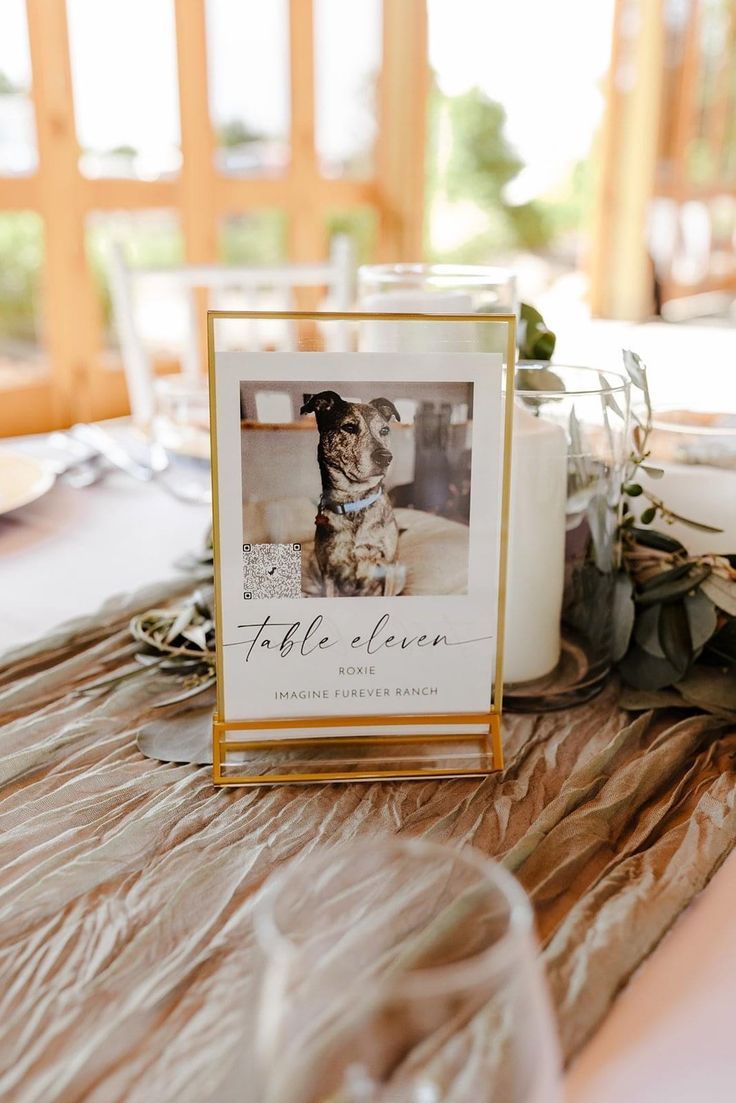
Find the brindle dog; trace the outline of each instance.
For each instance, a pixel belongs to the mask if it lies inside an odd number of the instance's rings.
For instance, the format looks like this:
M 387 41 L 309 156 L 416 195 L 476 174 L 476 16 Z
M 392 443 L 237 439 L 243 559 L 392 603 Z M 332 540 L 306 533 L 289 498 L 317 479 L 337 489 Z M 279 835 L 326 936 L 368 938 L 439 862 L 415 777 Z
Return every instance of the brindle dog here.
M 377 398 L 366 404 L 345 401 L 333 390 L 309 396 L 300 413 L 315 413 L 319 432 L 318 459 L 322 481 L 322 494 L 315 524 L 315 557 L 321 572 L 325 596 L 376 596 L 388 592 L 386 581 L 397 569 L 393 568 L 398 546 L 399 531 L 383 482 L 393 457 L 389 447 L 391 418 L 400 419 L 396 406 L 386 398 Z

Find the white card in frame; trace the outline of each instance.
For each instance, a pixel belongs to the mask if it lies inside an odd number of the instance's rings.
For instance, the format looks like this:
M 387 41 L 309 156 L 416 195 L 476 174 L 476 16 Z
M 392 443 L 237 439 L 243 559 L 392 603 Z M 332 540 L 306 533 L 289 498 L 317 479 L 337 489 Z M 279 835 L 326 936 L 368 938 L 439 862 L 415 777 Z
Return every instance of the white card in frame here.
M 214 781 L 224 785 L 484 774 L 503 765 L 500 731 L 502 651 L 510 461 L 514 316 L 378 316 L 211 311 L 209 334 L 217 656 L 217 709 L 213 724 Z M 446 324 L 434 351 L 355 351 L 347 335 L 369 317 L 372 329 L 383 320 L 393 326 Z M 248 351 L 243 335 L 244 323 L 288 327 L 299 335 L 298 350 Z M 491 324 L 505 340 L 478 340 L 478 329 Z M 447 341 L 448 318 L 462 339 Z M 339 339 L 330 339 L 330 327 L 340 326 Z

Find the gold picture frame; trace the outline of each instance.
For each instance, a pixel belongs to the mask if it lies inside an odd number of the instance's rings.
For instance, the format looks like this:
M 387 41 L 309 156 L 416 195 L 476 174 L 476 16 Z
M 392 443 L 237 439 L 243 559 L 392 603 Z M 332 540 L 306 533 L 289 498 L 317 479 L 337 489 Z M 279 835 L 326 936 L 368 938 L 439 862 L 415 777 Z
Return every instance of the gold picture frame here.
M 213 781 L 216 786 L 250 786 L 301 783 L 391 780 L 485 776 L 504 767 L 501 723 L 503 696 L 503 659 L 510 500 L 514 378 L 516 355 L 516 315 L 511 313 L 488 314 L 348 313 L 309 311 L 212 311 L 207 312 L 207 339 L 210 406 L 217 695 L 212 727 Z M 487 712 L 355 715 L 274 719 L 230 720 L 225 716 L 223 679 L 222 604 L 215 329 L 218 320 L 238 320 L 242 322 L 277 322 L 314 327 L 327 322 L 358 323 L 390 322 L 455 323 L 507 327 L 503 371 L 503 446 L 501 464 L 495 673 Z M 290 738 L 248 740 L 246 733 L 254 731 L 299 732 Z M 389 726 L 407 730 L 407 734 L 373 735 L 369 729 Z M 360 729 L 360 735 L 323 734 L 332 729 Z M 454 729 L 435 733 L 425 730 L 432 727 Z

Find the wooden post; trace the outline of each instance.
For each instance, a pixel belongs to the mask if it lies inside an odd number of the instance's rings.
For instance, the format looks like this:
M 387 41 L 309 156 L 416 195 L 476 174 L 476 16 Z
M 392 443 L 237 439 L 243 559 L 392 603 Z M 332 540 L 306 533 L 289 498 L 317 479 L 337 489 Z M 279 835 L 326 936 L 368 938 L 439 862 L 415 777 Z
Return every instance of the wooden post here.
M 76 134 L 70 68 L 65 0 L 27 0 L 28 31 L 33 75 L 33 89 L 39 162 L 35 186 L 38 208 L 44 220 L 44 273 L 43 280 L 45 341 L 49 352 L 55 385 L 53 391 L 56 424 L 67 424 L 74 420 L 88 419 L 94 415 L 91 382 L 101 345 L 99 306 L 86 254 L 85 231 L 85 212 L 81 197 L 78 144 Z
M 289 171 L 288 235 L 288 251 L 290 260 L 306 262 L 322 259 L 327 253 L 327 238 L 323 206 L 320 202 L 319 187 L 320 180 L 315 143 L 314 40 L 314 22 L 313 0 L 291 0 L 290 5 L 291 151 Z
M 624 30 L 624 6 L 630 24 L 631 4 L 617 0 L 613 46 L 601 156 L 600 174 L 590 264 L 590 304 L 594 316 L 638 320 L 651 314 L 653 306 L 653 271 L 647 245 L 647 229 L 650 204 L 654 194 L 658 155 L 665 26 L 661 0 L 638 0 L 639 25 L 635 37 L 626 42 L 620 40 Z
M 283 177 L 239 179 L 218 174 L 215 167 L 216 145 L 208 105 L 205 0 L 175 0 L 176 29 L 183 166 L 177 180 L 87 179 L 80 174 L 71 77 L 65 0 L 27 0 L 39 166 L 31 178 L 0 178 L 0 206 L 39 211 L 45 226 L 43 341 L 53 369 L 30 383 L 25 377 L 0 396 L 0 432 L 14 432 L 14 426 L 39 428 L 125 412 L 126 399 L 123 372 L 104 361 L 101 308 L 86 250 L 86 218 L 94 210 L 178 209 L 183 229 L 187 262 L 205 264 L 218 260 L 218 218 L 264 207 L 282 207 L 288 218 L 290 259 L 308 261 L 326 257 L 328 249 L 326 221 L 329 210 L 371 207 L 379 214 L 379 255 L 386 259 L 417 259 L 422 254 L 426 107 L 428 84 L 426 0 L 385 0 L 376 178 L 368 181 L 322 178 L 315 146 L 315 121 L 313 0 L 290 0 L 291 106 L 291 165 Z M 205 366 L 205 292 L 196 297 L 199 363 Z M 33 418 L 18 420 L 17 412 L 32 393 Z M 318 295 L 306 294 L 297 305 L 315 306 Z
M 382 260 L 418 261 L 423 256 L 425 172 L 429 70 L 427 47 L 427 16 L 425 0 L 383 0 L 383 62 L 379 87 L 378 185 L 380 209 L 379 251 Z
M 191 264 L 214 263 L 218 258 L 218 236 L 215 209 L 215 139 L 210 118 L 208 86 L 206 20 L 204 0 L 175 0 L 175 7 L 182 159 L 180 182 L 180 211 L 185 243 L 186 260 Z M 206 290 L 196 290 L 193 295 L 193 323 L 196 329 L 195 342 L 199 349 L 199 369 L 205 373 L 207 361 L 206 314 L 208 303 Z
M 291 99 L 290 160 L 288 182 L 287 235 L 289 259 L 300 263 L 323 259 L 327 254 L 326 214 L 322 200 L 319 171 L 315 143 L 314 40 L 314 21 L 313 0 L 290 0 L 290 59 Z M 319 289 L 296 289 L 295 308 L 303 310 L 316 310 L 319 300 Z M 316 338 L 316 328 L 313 323 L 304 323 L 300 335 L 303 340 Z

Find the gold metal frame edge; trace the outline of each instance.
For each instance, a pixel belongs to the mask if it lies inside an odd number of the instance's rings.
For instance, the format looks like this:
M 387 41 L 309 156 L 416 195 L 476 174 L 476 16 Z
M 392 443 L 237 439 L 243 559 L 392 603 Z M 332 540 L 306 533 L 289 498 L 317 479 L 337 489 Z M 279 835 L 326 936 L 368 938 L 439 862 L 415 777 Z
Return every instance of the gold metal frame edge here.
M 222 602 L 219 541 L 219 489 L 215 376 L 215 321 L 229 319 L 308 321 L 410 321 L 506 324 L 508 328 L 506 355 L 499 547 L 497 637 L 495 671 L 489 712 L 480 714 L 398 715 L 359 718 L 309 717 L 284 721 L 228 721 L 218 719 L 224 715 L 224 697 L 222 685 L 222 634 L 216 631 L 216 712 L 213 718 L 213 781 L 216 786 L 249 786 L 315 782 L 387 780 L 418 780 L 423 778 L 482 777 L 505 767 L 501 731 L 505 616 L 510 502 L 514 380 L 516 353 L 516 314 L 446 314 L 296 311 L 232 311 L 208 310 L 207 315 L 207 352 L 210 411 L 214 586 L 215 620 L 218 625 L 222 623 Z M 488 770 L 432 771 L 372 771 L 351 773 L 327 771 L 307 775 L 285 773 L 266 777 L 249 775 L 222 777 L 228 741 L 222 735 L 227 731 L 346 726 L 346 719 L 359 726 L 466 723 L 489 723 L 486 735 L 474 733 L 447 735 L 425 733 L 416 737 L 417 743 L 474 739 L 490 741 L 492 765 Z M 306 746 L 312 742 L 307 737 L 270 742 L 282 748 Z M 352 737 L 336 735 L 322 738 L 325 744 L 337 745 L 358 740 Z M 365 739 L 366 743 L 378 746 L 387 740 L 408 741 L 409 737 L 383 737 L 375 735 Z M 252 741 L 252 748 L 266 749 L 266 741 Z M 237 741 L 237 750 L 251 749 L 246 741 Z

